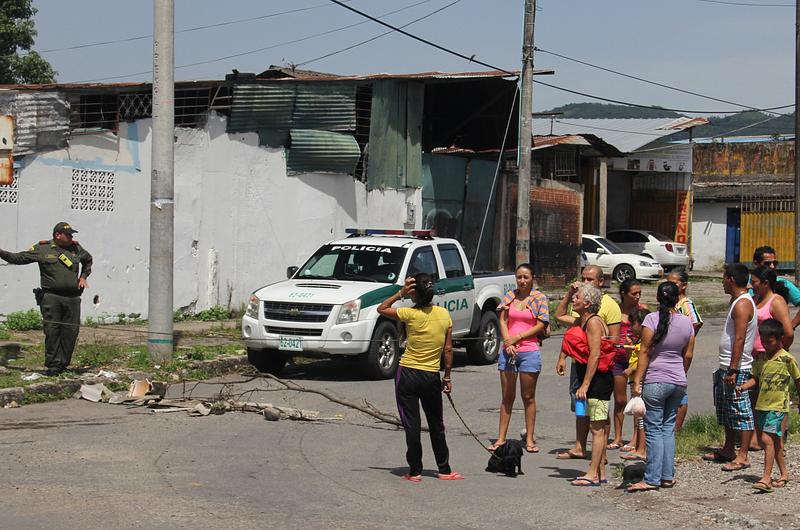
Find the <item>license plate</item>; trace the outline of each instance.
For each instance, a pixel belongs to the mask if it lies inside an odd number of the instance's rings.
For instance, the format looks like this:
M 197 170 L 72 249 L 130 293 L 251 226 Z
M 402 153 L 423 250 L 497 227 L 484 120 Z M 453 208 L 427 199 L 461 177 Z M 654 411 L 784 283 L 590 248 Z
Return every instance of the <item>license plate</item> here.
M 279 342 L 278 349 L 286 351 L 303 351 L 302 344 L 302 337 L 283 336 L 279 336 Z

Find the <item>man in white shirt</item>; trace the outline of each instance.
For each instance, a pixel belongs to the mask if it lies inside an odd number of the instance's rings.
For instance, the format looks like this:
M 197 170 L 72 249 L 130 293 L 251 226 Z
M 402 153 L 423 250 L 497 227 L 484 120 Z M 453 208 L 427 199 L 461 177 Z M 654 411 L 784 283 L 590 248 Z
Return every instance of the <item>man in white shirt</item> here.
M 731 308 L 728 314 L 719 344 L 719 367 L 714 376 L 714 398 L 718 423 L 725 428 L 725 441 L 722 448 L 704 455 L 704 459 L 717 462 L 728 462 L 721 468 L 725 471 L 739 471 L 749 467 L 748 451 L 754 428 L 754 417 L 748 393 L 737 394 L 735 388 L 749 380 L 753 361 L 753 346 L 757 331 L 757 313 L 755 304 L 747 289 L 749 276 L 747 268 L 743 265 L 726 265 L 722 284 L 727 294 L 731 295 Z M 737 453 L 735 446 L 737 435 L 741 435 L 741 446 Z

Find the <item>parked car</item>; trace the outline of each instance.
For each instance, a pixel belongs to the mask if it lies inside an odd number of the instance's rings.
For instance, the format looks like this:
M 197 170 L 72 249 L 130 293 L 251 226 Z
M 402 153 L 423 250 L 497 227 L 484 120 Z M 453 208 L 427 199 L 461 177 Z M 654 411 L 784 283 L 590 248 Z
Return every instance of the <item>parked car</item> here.
M 611 270 L 611 275 L 614 280 L 621 282 L 629 278 L 644 280 L 654 280 L 662 278 L 664 273 L 662 266 L 657 262 L 636 254 L 627 253 L 612 242 L 605 238 L 595 235 L 583 234 L 581 250 L 586 254 L 589 265 L 597 265 L 603 268 L 605 274 Z
M 291 357 L 357 357 L 366 376 L 376 379 L 390 378 L 394 375 L 401 354 L 402 330 L 398 323 L 378 315 L 377 306 L 401 288 L 406 277 L 421 272 L 429 273 L 436 279 L 433 303 L 448 309 L 453 321 L 452 337 L 457 346 L 462 343 L 472 364 L 488 364 L 496 361 L 502 341 L 496 309 L 505 294 L 516 285 L 514 273 L 478 273 L 471 270 L 463 249 L 457 240 L 432 237 L 430 231 L 355 229 L 347 229 L 348 238 L 323 244 L 301 267 L 288 267 L 286 280 L 257 289 L 251 297 L 241 328 L 250 363 L 262 372 L 279 373 Z M 407 297 L 398 305 L 409 306 L 413 303 Z
M 693 261 L 687 251 L 687 246 L 682 243 L 677 243 L 669 237 L 654 231 L 630 229 L 611 230 L 607 234 L 607 238 L 625 251 L 646 256 L 657 261 L 667 270 L 676 267 L 692 268 Z

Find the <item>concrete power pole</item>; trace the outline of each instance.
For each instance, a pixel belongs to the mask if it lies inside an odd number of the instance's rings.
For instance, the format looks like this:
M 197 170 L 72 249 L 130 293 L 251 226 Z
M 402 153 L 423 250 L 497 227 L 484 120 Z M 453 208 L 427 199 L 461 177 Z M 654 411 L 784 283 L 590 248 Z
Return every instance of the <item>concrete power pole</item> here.
M 520 92 L 520 132 L 518 157 L 519 161 L 516 242 L 516 265 L 530 261 L 530 202 L 532 127 L 533 81 L 533 47 L 536 0 L 525 0 L 524 29 L 522 52 L 522 74 Z
M 154 15 L 152 114 L 151 194 L 150 215 L 149 290 L 148 322 L 148 351 L 153 361 L 165 361 L 173 356 L 173 294 L 174 186 L 174 0 L 153 0 Z
M 800 283 L 800 151 L 797 150 L 800 148 L 800 0 L 796 4 L 795 41 L 796 48 L 795 63 L 795 109 L 794 113 L 795 123 L 795 187 L 794 200 L 795 222 L 795 258 L 794 262 L 795 272 L 795 281 Z

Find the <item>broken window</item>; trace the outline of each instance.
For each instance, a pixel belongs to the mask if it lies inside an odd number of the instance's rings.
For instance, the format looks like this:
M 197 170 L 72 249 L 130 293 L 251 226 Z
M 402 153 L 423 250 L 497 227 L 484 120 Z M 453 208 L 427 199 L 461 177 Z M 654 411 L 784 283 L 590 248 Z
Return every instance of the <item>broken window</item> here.
M 118 94 L 76 94 L 69 97 L 71 109 L 70 118 L 70 129 L 75 132 L 89 132 L 99 130 L 109 130 L 116 131 L 118 114 Z

